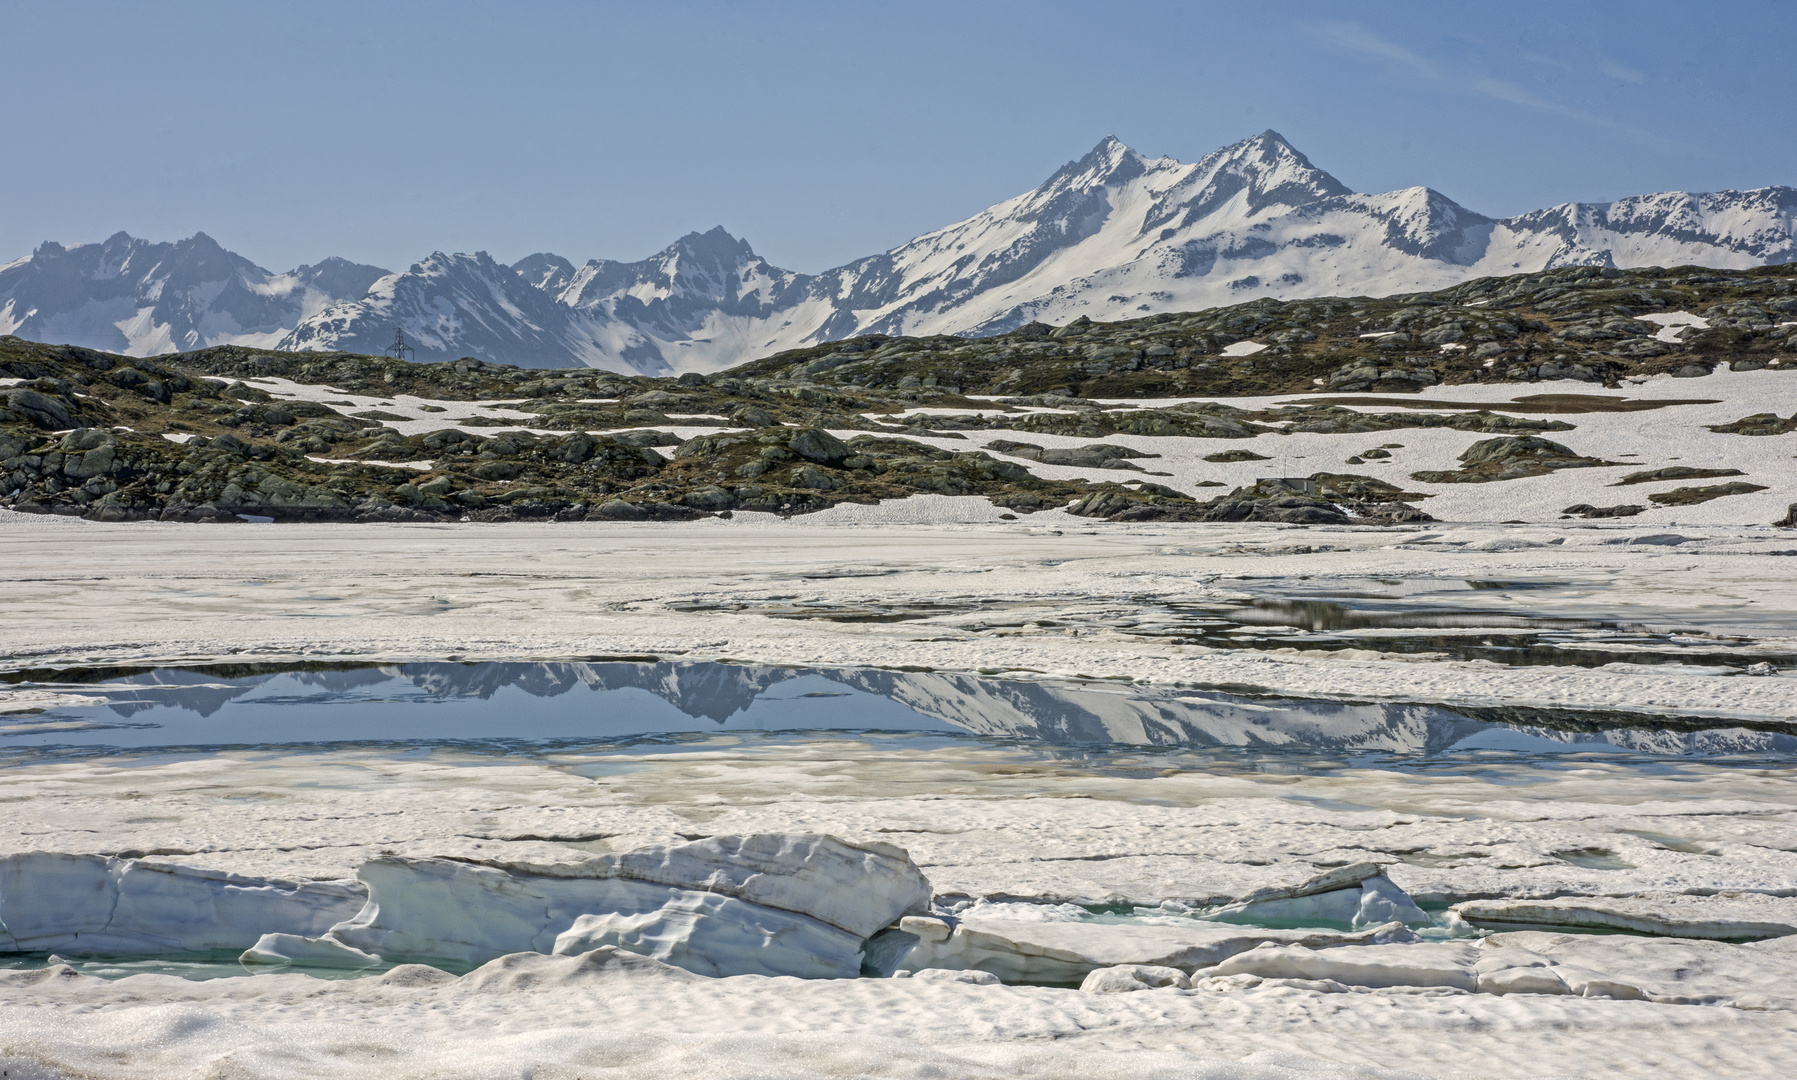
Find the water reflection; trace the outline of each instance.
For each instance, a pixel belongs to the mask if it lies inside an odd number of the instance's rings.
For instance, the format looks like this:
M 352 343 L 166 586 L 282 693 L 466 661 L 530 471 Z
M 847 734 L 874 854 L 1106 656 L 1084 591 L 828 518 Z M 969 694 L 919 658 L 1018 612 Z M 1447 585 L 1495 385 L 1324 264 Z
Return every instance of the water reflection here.
M 572 663 L 428 663 L 356 668 L 158 669 L 85 682 L 18 684 L 0 694 L 31 694 L 47 702 L 42 712 L 0 717 L 0 747 L 151 747 L 385 741 L 616 739 L 648 735 L 725 731 L 896 731 L 964 734 L 1063 746 L 1224 747 L 1412 755 L 1510 751 L 1537 753 L 1608 750 L 1659 755 L 1786 754 L 1797 750 L 1794 734 L 1626 715 L 1508 709 L 1484 711 L 1398 703 L 1358 703 L 1266 697 L 1217 689 L 1182 689 L 1087 681 L 1007 679 L 946 672 L 799 668 L 713 663 L 613 661 Z

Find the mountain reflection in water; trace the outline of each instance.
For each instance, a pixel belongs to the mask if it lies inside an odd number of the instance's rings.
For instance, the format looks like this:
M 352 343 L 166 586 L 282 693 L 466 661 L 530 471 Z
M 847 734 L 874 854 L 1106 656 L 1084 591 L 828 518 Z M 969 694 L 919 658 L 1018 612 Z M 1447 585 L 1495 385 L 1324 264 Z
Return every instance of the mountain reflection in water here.
M 798 731 L 914 731 L 958 733 L 1059 745 L 1288 748 L 1319 752 L 1431 755 L 1464 750 L 1618 750 L 1657 754 L 1789 753 L 1797 749 L 1797 736 L 1639 715 L 1449 708 L 1424 704 L 1343 702 L 1257 696 L 1247 692 L 1066 680 L 996 678 L 959 673 L 855 669 L 809 669 L 724 663 L 610 661 L 534 663 L 421 663 L 345 669 L 160 669 L 90 682 L 22 683 L 0 692 L 50 695 L 49 708 L 31 715 L 0 717 L 0 747 L 103 746 L 131 747 L 404 740 L 513 739 L 608 739 L 727 730 Z

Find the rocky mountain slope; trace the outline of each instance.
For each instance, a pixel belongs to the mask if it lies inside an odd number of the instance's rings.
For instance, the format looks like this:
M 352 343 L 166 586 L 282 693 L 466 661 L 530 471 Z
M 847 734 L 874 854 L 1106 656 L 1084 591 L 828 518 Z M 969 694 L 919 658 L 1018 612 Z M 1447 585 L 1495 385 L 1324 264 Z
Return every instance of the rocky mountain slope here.
M 1599 204 L 1568 204 L 1507 219 L 1486 218 L 1427 188 L 1357 195 L 1270 130 L 1189 163 L 1144 157 L 1110 137 L 1030 191 L 888 251 L 812 276 L 776 268 L 721 228 L 688 235 L 645 261 L 572 261 L 544 252 L 505 267 L 484 254 L 435 254 L 397 274 L 334 259 L 282 275 L 260 269 L 201 235 L 176 244 L 152 244 L 120 234 L 99 245 L 49 245 L 0 269 L 0 332 L 141 356 L 225 344 L 288 350 L 377 352 L 402 328 L 425 361 L 470 357 L 534 367 L 586 366 L 650 375 L 714 371 L 773 353 L 859 335 L 981 335 L 1009 331 L 1032 321 L 1111 320 L 1268 298 L 1391 294 L 1444 287 L 1473 278 L 1570 266 L 1621 267 L 1696 265 L 1737 268 L 1797 261 L 1797 189 L 1780 187 L 1702 194 L 1667 192 Z
M 778 355 L 721 373 L 662 378 L 524 368 L 467 360 L 431 365 L 363 355 L 218 347 L 152 360 L 0 337 L 0 507 L 113 519 L 238 520 L 238 515 L 327 520 L 669 519 L 749 509 L 787 514 L 924 493 L 983 496 L 1018 513 L 1068 505 L 1077 514 L 1126 520 L 1402 521 L 1426 519 L 1414 481 L 1441 490 L 1624 465 L 1556 442 L 1586 414 L 1717 403 L 1700 397 L 1646 401 L 1592 391 L 1656 375 L 1797 371 L 1797 264 L 1740 271 L 1571 268 L 1383 299 L 1259 300 L 1219 309 L 1099 324 L 1083 317 L 1058 328 L 1037 322 L 990 338 L 864 336 Z M 1199 488 L 1230 486 L 1210 479 L 1160 482 L 1162 456 L 1221 464 L 1272 461 L 1283 435 L 1351 435 L 1349 466 L 1382 467 L 1396 447 L 1429 431 L 1464 432 L 1458 458 L 1378 478 L 1332 466 L 1304 477 L 1258 477 L 1215 499 Z M 1629 502 L 1568 505 L 1567 514 L 1602 517 L 1768 491 L 1742 468 L 1695 468 L 1685 462 L 1620 478 Z M 1709 430 L 1752 445 L 1797 429 L 1797 415 L 1720 416 Z M 1462 385 L 1467 399 L 1496 384 L 1549 389 L 1494 408 L 1449 396 L 1415 409 L 1398 393 Z M 1228 396 L 1301 395 L 1274 405 Z M 1717 486 L 1683 482 L 1740 476 Z

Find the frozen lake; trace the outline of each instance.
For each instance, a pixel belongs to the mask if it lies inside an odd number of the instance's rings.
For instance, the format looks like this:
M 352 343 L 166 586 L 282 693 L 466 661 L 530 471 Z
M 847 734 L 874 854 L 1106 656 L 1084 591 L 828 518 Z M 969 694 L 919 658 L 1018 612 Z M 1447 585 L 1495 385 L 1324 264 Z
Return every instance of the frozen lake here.
M 120 527 L 54 522 L 0 529 L 14 571 L 0 704 L 0 921 L 22 944 L 0 962 L 0 1058 L 13 1076 L 155 1076 L 232 1068 L 257 1076 L 458 1075 L 1124 1076 L 1781 1076 L 1797 1068 L 1797 1003 L 1784 988 L 1797 929 L 1797 559 L 1779 530 L 1452 526 L 1423 530 L 1078 528 L 1044 516 L 1026 524 L 794 524 L 543 528 Z M 905 915 L 910 952 L 885 956 L 904 977 L 702 976 L 639 956 L 509 951 L 376 958 L 361 966 L 239 960 L 265 926 L 205 938 L 180 922 L 222 888 L 329 898 L 309 936 L 364 905 L 370 866 L 492 875 L 523 891 L 606 860 L 728 836 L 816 835 L 903 852 L 930 884 L 928 913 Z M 164 875 L 190 899 L 101 910 L 88 950 L 28 931 L 84 904 L 79 888 L 30 892 L 48 869 L 80 877 L 102 867 L 117 879 Z M 1184 982 L 1126 994 L 1077 988 L 1119 964 L 1173 971 Z M 516 917 L 496 910 L 469 920 L 483 934 Z

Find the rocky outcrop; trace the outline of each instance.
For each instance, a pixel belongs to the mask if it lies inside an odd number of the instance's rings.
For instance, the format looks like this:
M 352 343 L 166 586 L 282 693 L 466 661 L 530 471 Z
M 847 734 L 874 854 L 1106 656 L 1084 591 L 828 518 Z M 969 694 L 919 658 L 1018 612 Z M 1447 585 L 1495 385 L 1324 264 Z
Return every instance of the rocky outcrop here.
M 1296 524 L 1398 523 L 1434 520 L 1429 515 L 1407 503 L 1428 496 L 1404 491 L 1378 479 L 1350 474 L 1317 473 L 1305 478 L 1280 478 L 1263 480 L 1207 502 L 1199 502 L 1169 488 L 1143 483 L 1133 488 L 1107 484 L 1066 509 L 1070 514 L 1120 521 L 1257 521 Z
M 1683 466 L 1669 466 L 1656 469 L 1637 472 L 1626 475 L 1610 486 L 1628 486 L 1643 483 L 1674 480 L 1714 478 L 1744 475 L 1740 469 L 1714 469 Z
M 1699 504 L 1728 496 L 1746 494 L 1766 490 L 1766 485 L 1738 482 L 1698 487 L 1682 487 L 1663 492 L 1652 493 L 1647 497 L 1650 501 L 1663 506 L 1682 506 Z
M 1458 470 L 1430 470 L 1413 473 L 1415 479 L 1428 483 L 1482 483 L 1544 475 L 1561 469 L 1610 466 L 1618 463 L 1582 456 L 1563 445 L 1543 438 L 1530 436 L 1497 438 L 1478 441 L 1458 456 L 1463 466 Z
M 1635 516 L 1645 511 L 1646 507 L 1638 504 L 1622 504 L 1604 507 L 1600 507 L 1590 504 L 1576 504 L 1562 510 L 1561 513 L 1568 516 L 1586 518 L 1614 518 Z
M 1769 436 L 1785 434 L 1797 429 L 1797 413 L 1789 418 L 1781 418 L 1771 412 L 1751 415 L 1725 424 L 1710 426 L 1709 430 L 1720 433 L 1735 434 L 1750 436 Z
M 1639 407 L 1642 403 L 1584 393 L 1535 396 L 1500 414 L 1467 402 L 1435 401 L 1440 410 L 1377 409 L 1391 399 L 1323 400 L 1249 409 L 1193 396 L 1327 389 L 1329 373 L 1362 357 L 1447 384 L 1503 380 L 1496 352 L 1572 357 L 1643 339 L 1611 326 L 1620 320 L 1679 332 L 1665 356 L 1622 358 L 1631 377 L 1668 370 L 1675 360 L 1761 364 L 1775 380 L 1797 298 L 1797 268 L 1731 272 L 1607 271 L 1584 267 L 1470 283 L 1435 294 L 1248 304 L 1106 324 L 1088 318 L 981 339 L 870 335 L 760 360 L 725 373 L 659 379 L 524 369 L 467 358 L 431 365 L 336 353 L 282 353 L 232 346 L 146 360 L 0 337 L 0 506 L 108 520 L 501 521 L 669 521 L 748 510 L 788 515 L 922 494 L 980 495 L 1018 513 L 1072 505 L 1080 515 L 1117 520 L 1327 522 L 1428 520 L 1413 498 L 1287 485 L 1204 500 L 1164 486 L 1109 481 L 1157 475 L 1154 462 L 1119 436 L 1256 440 L 1255 449 L 1205 454 L 1218 462 L 1256 460 L 1279 433 L 1381 433 L 1443 427 L 1492 435 L 1470 448 L 1459 469 L 1412 474 L 1431 483 L 1486 482 L 1599 464 L 1543 437 L 1572 423 L 1531 414 Z M 1793 422 L 1767 413 L 1718 429 L 1773 435 Z M 668 429 L 679 423 L 723 429 L 691 441 Z M 1189 397 L 1134 407 L 1105 398 Z M 1007 432 L 980 450 L 962 433 Z M 1063 481 L 1043 478 L 1039 466 L 1082 470 Z M 1356 466 L 1391 452 L 1381 445 L 1348 458 Z M 359 405 L 332 399 L 336 390 L 363 396 Z M 312 388 L 272 393 L 284 379 Z

